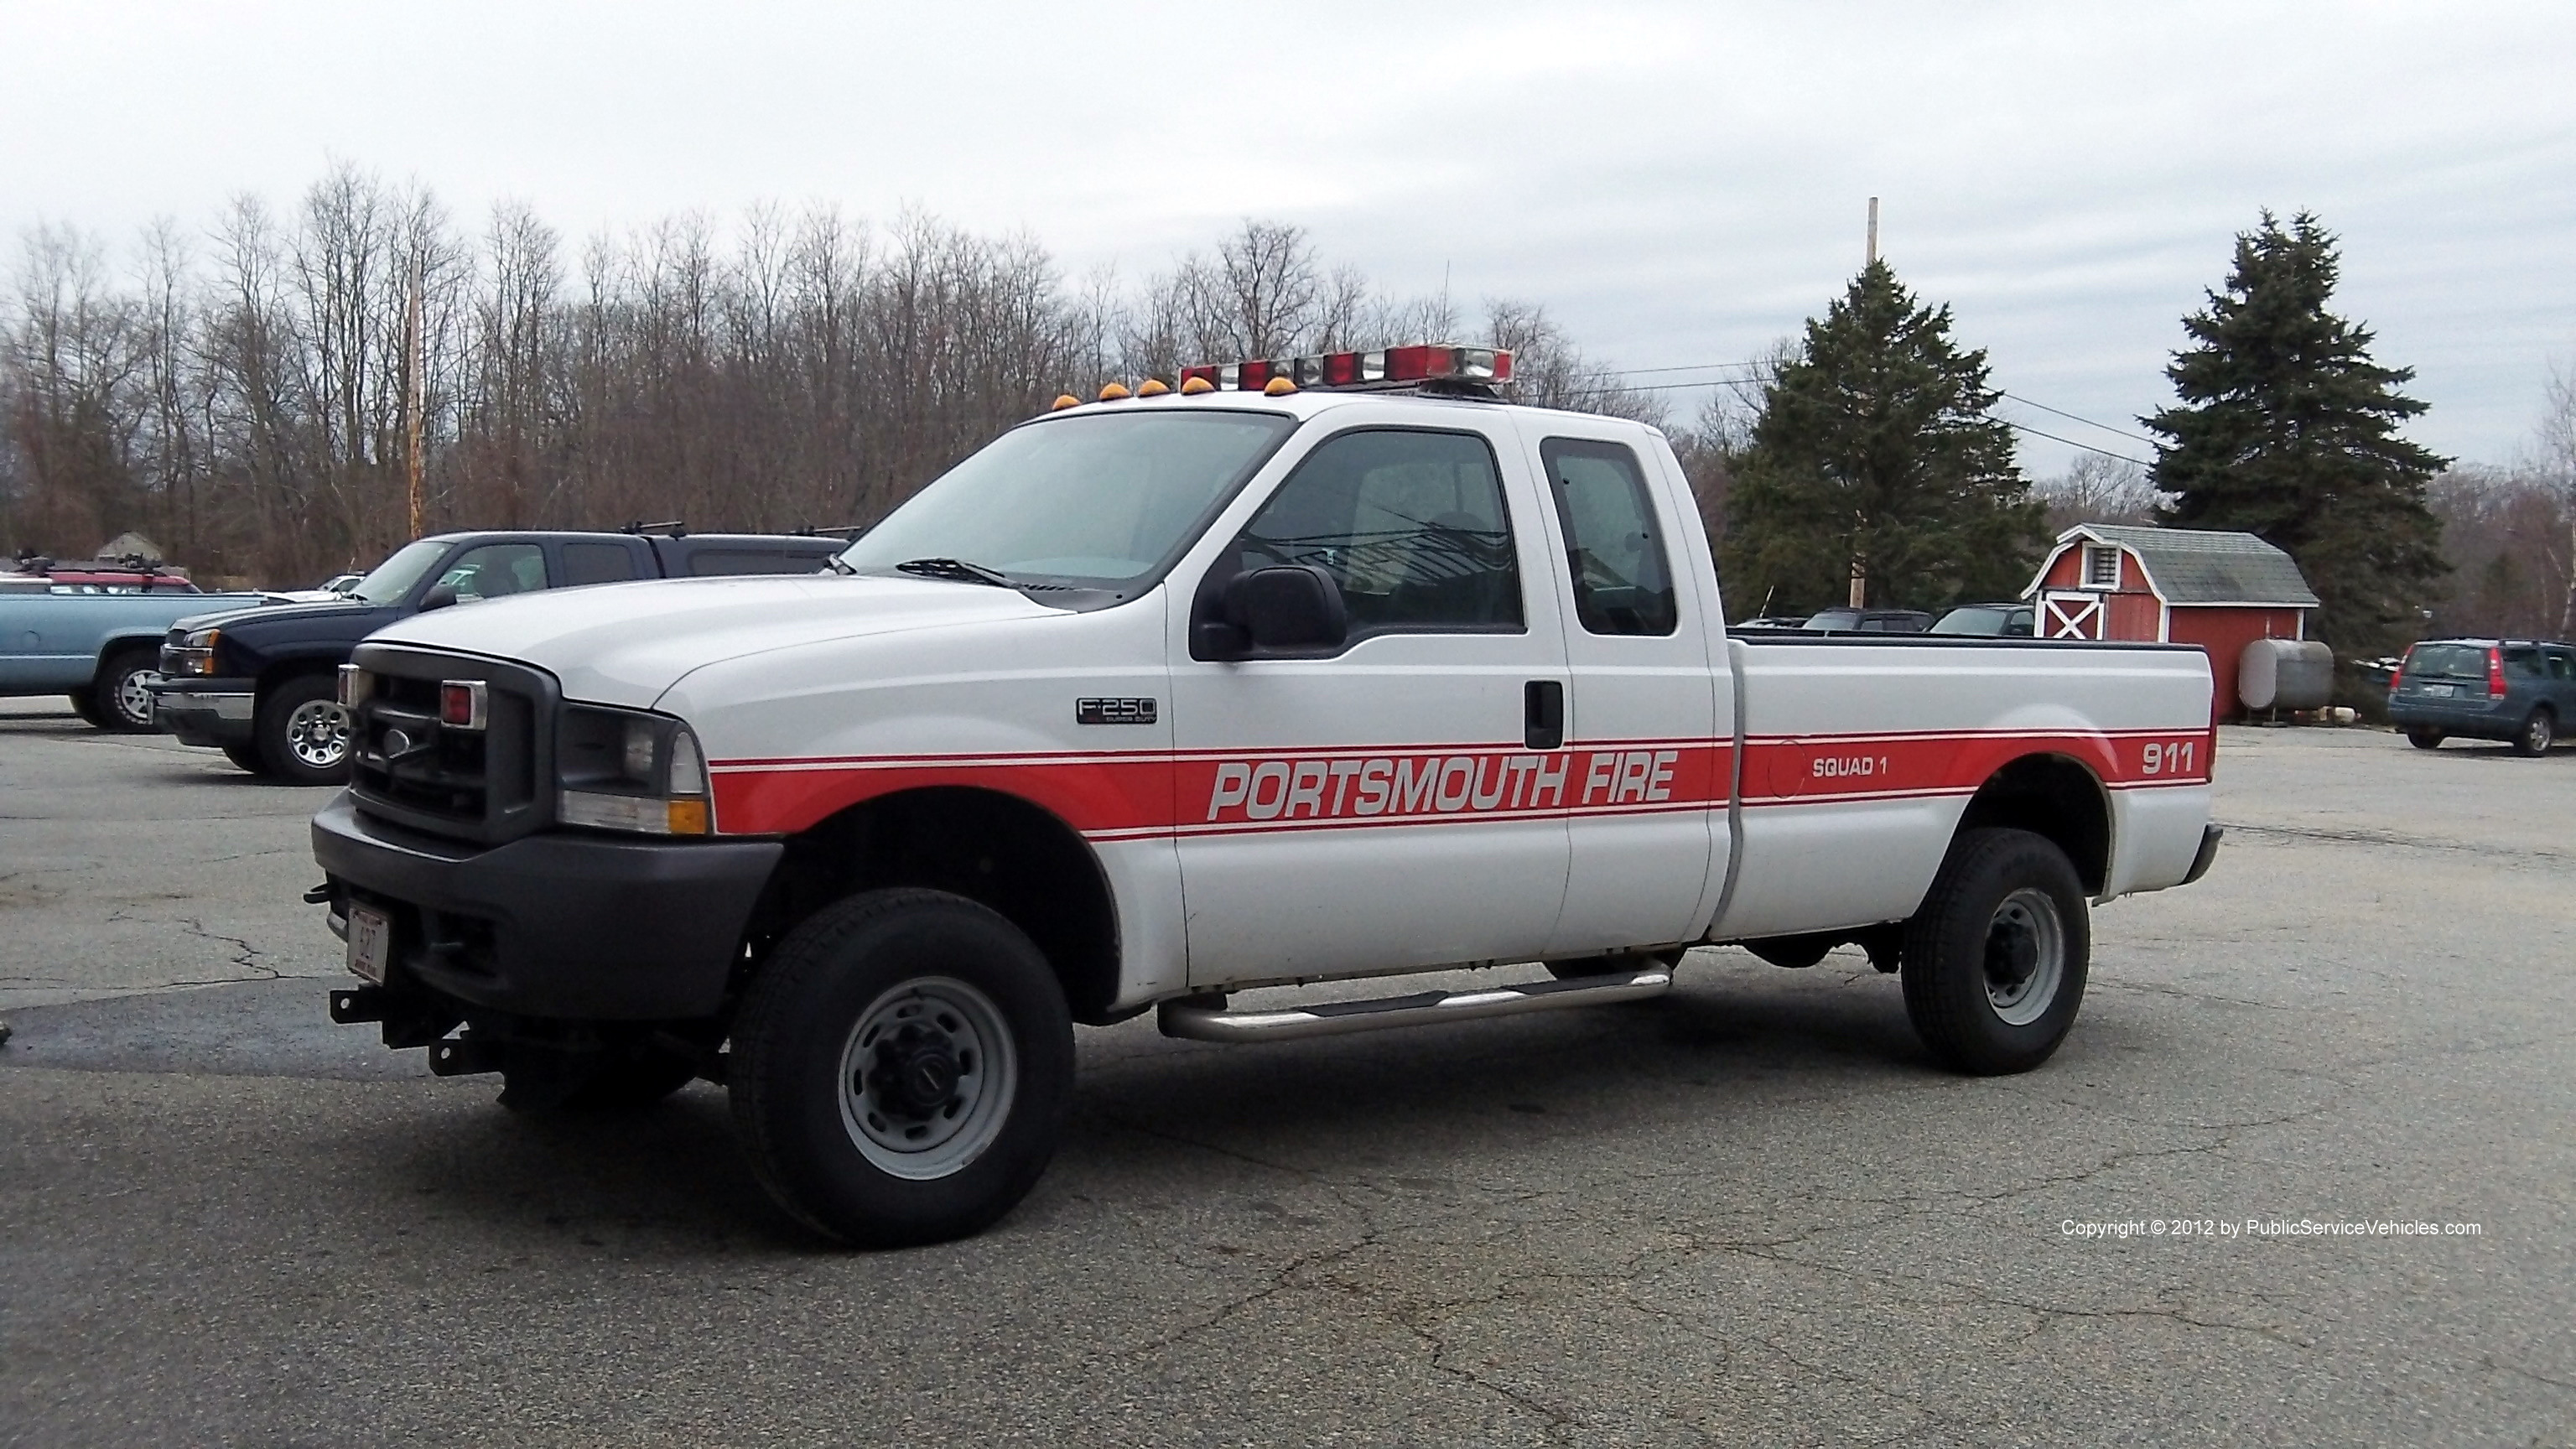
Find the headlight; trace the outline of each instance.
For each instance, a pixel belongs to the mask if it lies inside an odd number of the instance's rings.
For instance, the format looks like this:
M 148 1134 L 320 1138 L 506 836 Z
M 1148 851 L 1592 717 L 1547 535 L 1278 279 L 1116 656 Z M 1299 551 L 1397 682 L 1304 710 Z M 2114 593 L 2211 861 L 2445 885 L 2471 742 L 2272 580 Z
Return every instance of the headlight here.
M 563 824 L 665 835 L 703 835 L 711 832 L 707 774 L 701 749 L 692 732 L 676 718 L 642 712 L 575 706 L 565 709 L 558 737 L 558 820 Z
M 220 630 L 210 628 L 188 632 L 177 645 L 165 645 L 161 653 L 161 673 L 167 676 L 211 676 L 214 672 L 213 661 Z

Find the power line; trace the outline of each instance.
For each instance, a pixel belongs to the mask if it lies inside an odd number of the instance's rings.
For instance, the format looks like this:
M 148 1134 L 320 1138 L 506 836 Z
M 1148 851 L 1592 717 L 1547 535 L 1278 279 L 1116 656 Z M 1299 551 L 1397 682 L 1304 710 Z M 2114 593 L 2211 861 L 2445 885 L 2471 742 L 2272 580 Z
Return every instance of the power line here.
M 2039 402 L 2009 391 L 2002 391 L 2001 395 L 2035 408 L 2121 436 L 2154 445 L 2156 440 L 2120 427 L 2106 424 Z
M 2149 462 L 2073 440 L 2004 418 L 1989 412 L 1987 416 L 2017 431 L 2047 439 L 2084 451 L 2145 468 L 2153 466 Z
M 1737 361 L 1627 369 L 1603 369 L 1604 376 L 1627 377 L 1734 368 L 1758 370 L 1770 365 L 1761 361 Z M 2139 467 L 2152 467 L 2148 461 L 2087 444 L 1991 414 L 1987 415 L 2015 430 Z M 2156 446 L 2152 438 L 2075 414 L 2007 390 L 1999 394 L 2020 403 L 2120 436 Z M 1693 382 L 1618 385 L 1615 390 L 1628 393 L 1654 393 L 1724 387 L 1742 379 L 1716 379 Z

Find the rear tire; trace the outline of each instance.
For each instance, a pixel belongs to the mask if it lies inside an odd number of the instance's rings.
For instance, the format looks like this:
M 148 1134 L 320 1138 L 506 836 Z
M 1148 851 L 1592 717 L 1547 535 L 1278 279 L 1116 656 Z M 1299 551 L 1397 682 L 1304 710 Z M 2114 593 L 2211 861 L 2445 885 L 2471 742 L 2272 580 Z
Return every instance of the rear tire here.
M 2547 708 L 2535 708 L 2518 729 L 2511 744 L 2516 754 L 2533 758 L 2545 756 L 2555 741 L 2555 720 Z
M 245 742 L 225 744 L 219 747 L 229 761 L 239 768 L 255 776 L 266 777 L 269 772 L 267 764 L 254 743 Z
M 1075 1071 L 1070 1015 L 1059 981 L 1038 949 L 1008 919 L 964 897 L 918 888 L 863 892 L 822 910 L 791 931 L 753 982 L 735 1021 L 728 1077 L 736 1131 L 762 1184 L 786 1211 L 827 1237 L 862 1246 L 892 1248 L 972 1235 L 1001 1217 L 1031 1189 L 1055 1151 Z
M 106 725 L 99 713 L 94 695 L 89 689 L 71 691 L 66 697 L 74 713 L 85 722 L 95 727 L 105 729 Z
M 2067 857 L 2054 843 L 2029 831 L 1977 828 L 1956 839 L 1923 906 L 1906 924 L 1900 977 L 1908 1014 L 1923 1044 L 1946 1066 L 1978 1076 L 2025 1072 L 2045 1062 L 2063 1041 L 2080 1007 L 2089 962 L 2089 924 L 2081 883 Z
M 264 764 L 263 776 L 294 785 L 331 785 L 345 783 L 349 777 L 347 716 L 335 701 L 335 678 L 324 675 L 300 675 L 282 682 L 260 696 L 254 715 L 255 733 L 253 747 Z
M 153 731 L 152 698 L 146 683 L 158 677 L 156 649 L 128 649 L 108 656 L 90 693 L 95 716 L 93 722 L 110 732 L 139 733 Z
M 2409 729 L 2405 732 L 2408 742 L 2416 748 L 2423 750 L 2436 750 L 2444 743 L 2446 736 L 2441 730 L 2420 727 Z

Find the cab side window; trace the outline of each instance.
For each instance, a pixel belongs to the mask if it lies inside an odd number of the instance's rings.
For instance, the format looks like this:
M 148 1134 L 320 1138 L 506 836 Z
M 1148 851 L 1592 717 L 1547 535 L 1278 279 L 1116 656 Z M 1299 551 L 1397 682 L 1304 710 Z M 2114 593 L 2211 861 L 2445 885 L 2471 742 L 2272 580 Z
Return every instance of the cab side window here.
M 1215 568 L 1212 580 L 1275 565 L 1316 565 L 1331 575 L 1342 590 L 1354 639 L 1383 632 L 1520 631 L 1525 618 L 1516 555 L 1493 451 L 1481 435 L 1413 430 L 1358 430 L 1330 438 L 1306 458 L 1234 542 Z
M 1634 453 L 1622 444 L 1566 439 L 1546 439 L 1540 451 L 1566 538 L 1578 620 L 1587 632 L 1598 635 L 1671 635 L 1678 626 L 1677 601 L 1668 559 L 1657 528 L 1646 484 Z
M 2564 650 L 2553 649 L 2544 651 L 2550 678 L 2557 681 L 2576 680 L 2576 653 Z
M 454 588 L 460 602 L 470 602 L 541 590 L 547 586 L 542 547 L 528 543 L 494 543 L 471 548 L 457 558 L 440 577 L 440 582 Z

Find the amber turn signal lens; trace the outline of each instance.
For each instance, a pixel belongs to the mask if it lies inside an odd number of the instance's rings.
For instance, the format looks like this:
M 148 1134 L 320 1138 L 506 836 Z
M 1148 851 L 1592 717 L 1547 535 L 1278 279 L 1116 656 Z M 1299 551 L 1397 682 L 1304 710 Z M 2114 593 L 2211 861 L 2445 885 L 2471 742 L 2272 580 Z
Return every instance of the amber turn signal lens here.
M 667 802 L 667 820 L 669 832 L 675 835 L 703 835 L 709 833 L 708 805 L 703 799 L 674 799 Z

